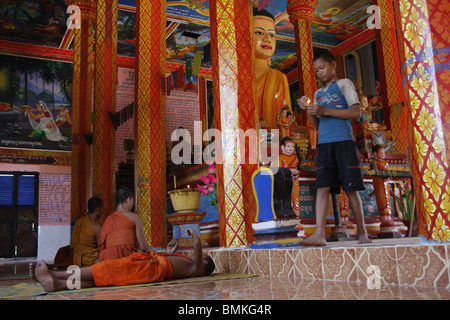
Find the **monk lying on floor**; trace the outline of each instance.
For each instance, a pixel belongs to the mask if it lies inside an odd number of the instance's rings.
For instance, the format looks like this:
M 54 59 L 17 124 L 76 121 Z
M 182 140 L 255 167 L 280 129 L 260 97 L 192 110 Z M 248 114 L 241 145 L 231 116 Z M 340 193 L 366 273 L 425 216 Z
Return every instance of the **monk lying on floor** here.
M 194 246 L 194 255 L 193 259 L 184 255 L 176 254 L 157 254 L 152 251 L 144 252 L 135 252 L 128 256 L 123 258 L 108 260 L 95 264 L 89 267 L 84 267 L 79 269 L 79 286 L 75 283 L 76 288 L 84 288 L 98 286 L 118 286 L 140 284 L 163 281 L 176 278 L 184 278 L 208 275 L 214 271 L 215 266 L 213 261 L 210 256 L 202 254 L 202 249 L 201 242 L 197 233 L 192 229 L 188 229 L 187 232 L 192 237 Z M 73 277 L 72 272 L 60 271 L 53 271 L 48 269 L 44 261 L 40 261 L 35 265 L 30 263 L 30 277 L 38 281 L 44 288 L 48 292 L 64 290 L 69 289 L 68 283 L 72 285 L 72 281 Z

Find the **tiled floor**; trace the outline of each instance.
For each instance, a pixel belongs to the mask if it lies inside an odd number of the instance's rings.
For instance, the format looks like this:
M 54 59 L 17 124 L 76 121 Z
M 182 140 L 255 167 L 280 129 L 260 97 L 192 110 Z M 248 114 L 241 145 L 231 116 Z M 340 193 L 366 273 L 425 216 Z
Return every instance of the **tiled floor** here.
M 261 275 L 251 278 L 226 280 L 179 284 L 171 284 L 155 286 L 146 286 L 131 288 L 122 288 L 64 293 L 56 293 L 38 296 L 21 297 L 20 300 L 307 300 L 311 299 L 320 300 L 403 300 L 450 300 L 450 290 L 444 287 L 434 286 L 413 286 L 389 284 L 385 282 L 381 282 L 378 288 L 370 288 L 366 281 L 334 281 L 319 279 L 306 279 L 297 277 L 285 276 L 278 277 Z M 13 285 L 22 282 L 32 283 L 31 279 L 24 279 L 24 275 L 28 273 L 28 263 L 33 260 L 12 260 L 0 259 L 0 286 Z M 271 252 L 270 256 L 278 254 L 276 250 Z M 448 259 L 444 263 L 448 265 Z
M 260 276 L 262 277 L 182 284 L 177 284 L 131 288 L 122 288 L 104 290 L 63 293 L 54 293 L 46 295 L 22 297 L 15 300 L 450 300 L 450 291 L 442 288 L 382 285 L 378 288 L 369 289 L 366 283 L 318 280 L 309 280 L 284 277 L 280 278 Z M 12 280 L 8 282 L 12 285 L 25 281 L 21 280 Z M 5 285 L 2 280 L 1 285 Z

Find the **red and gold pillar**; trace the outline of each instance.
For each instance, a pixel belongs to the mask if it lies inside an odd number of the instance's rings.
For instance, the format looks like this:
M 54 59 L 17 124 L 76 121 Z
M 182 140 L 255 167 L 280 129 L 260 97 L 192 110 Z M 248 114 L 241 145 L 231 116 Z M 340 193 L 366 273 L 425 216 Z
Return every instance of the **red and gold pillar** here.
M 93 28 L 96 12 L 95 1 L 90 1 L 68 0 L 67 5 L 77 5 L 80 9 L 81 24 L 74 26 L 74 47 L 72 89 L 72 124 L 71 157 L 71 220 L 73 221 L 87 212 L 87 200 L 89 199 L 90 191 L 91 157 L 91 148 L 83 137 L 91 133 L 90 116 L 92 108 L 93 63 Z
M 136 29 L 135 96 L 136 115 L 135 124 L 136 159 L 135 166 L 137 210 L 143 221 L 147 242 L 156 247 L 166 245 L 166 233 L 166 144 L 165 140 L 166 126 L 165 89 L 166 41 L 166 0 L 137 0 Z
M 412 172 L 419 226 L 419 234 L 429 241 L 450 242 L 450 160 L 449 156 L 450 142 L 449 120 L 450 106 L 448 95 L 450 72 L 447 67 L 449 63 L 450 55 L 446 54 L 450 43 L 448 23 L 448 8 L 439 1 L 415 0 L 396 0 L 396 18 L 398 34 L 401 43 L 400 47 L 404 96 L 408 111 L 408 133 L 410 145 Z
M 398 52 L 397 39 L 395 28 L 395 20 L 392 0 L 372 0 L 372 4 L 379 6 L 381 28 L 375 30 L 375 34 L 377 49 L 377 54 L 380 79 L 382 100 L 385 123 L 391 131 L 393 141 L 397 143 L 394 148 L 406 154 L 407 150 L 407 133 L 406 110 L 402 107 L 403 97 L 401 83 L 402 85 Z
M 115 210 L 114 196 L 115 188 L 115 131 L 109 112 L 115 115 L 116 111 L 117 62 L 117 36 L 118 4 L 118 0 L 99 0 L 97 3 L 97 10 L 95 52 L 94 114 L 93 145 L 93 195 L 102 198 L 104 205 L 104 215 L 105 217 Z
M 300 96 L 308 96 L 313 102 L 314 94 L 316 90 L 315 73 L 313 65 L 313 55 L 311 31 L 311 23 L 315 17 L 313 17 L 315 6 L 318 0 L 288 0 L 286 8 L 291 22 L 294 26 L 297 57 L 299 81 Z M 312 148 L 316 148 L 317 142 L 316 132 L 306 114 L 304 115 L 307 120 L 306 124 L 308 128 L 309 140 Z
M 247 245 L 253 241 L 253 234 L 252 223 L 255 219 L 256 211 L 256 202 L 252 191 L 251 176 L 257 168 L 257 164 L 252 164 L 250 158 L 240 159 L 241 148 L 245 148 L 245 154 L 248 158 L 251 152 L 254 156 L 256 143 L 245 142 L 245 146 L 239 143 L 239 129 L 246 133 L 251 128 L 257 136 L 257 121 L 255 103 L 255 93 L 253 76 L 254 70 L 253 60 L 252 29 L 253 20 L 251 2 L 238 0 L 212 0 L 210 4 L 210 20 L 212 51 L 215 120 L 216 128 L 221 130 L 222 150 L 216 156 L 218 184 L 220 245 L 225 247 Z

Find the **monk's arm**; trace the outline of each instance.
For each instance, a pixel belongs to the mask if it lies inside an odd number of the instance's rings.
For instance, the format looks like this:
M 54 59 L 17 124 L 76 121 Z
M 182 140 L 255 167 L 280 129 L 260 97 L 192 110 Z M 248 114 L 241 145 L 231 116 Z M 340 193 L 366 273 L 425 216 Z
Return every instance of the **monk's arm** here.
M 99 225 L 92 225 L 92 227 L 94 231 L 96 238 L 98 246 L 100 242 L 99 238 L 101 230 L 101 226 Z
M 188 234 L 192 237 L 193 241 L 194 253 L 194 258 L 193 256 L 195 272 L 198 273 L 196 272 L 200 273 L 203 272 L 203 264 L 202 259 L 203 261 L 202 245 L 199 236 L 196 231 L 190 228 L 188 229 L 187 230 Z

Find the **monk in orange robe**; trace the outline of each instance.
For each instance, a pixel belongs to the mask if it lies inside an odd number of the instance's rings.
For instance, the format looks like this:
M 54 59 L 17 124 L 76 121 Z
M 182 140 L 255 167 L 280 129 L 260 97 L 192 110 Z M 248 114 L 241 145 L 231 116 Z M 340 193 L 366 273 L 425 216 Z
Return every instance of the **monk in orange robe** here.
M 73 251 L 73 264 L 82 267 L 90 266 L 97 262 L 99 257 L 98 239 L 101 227 L 96 221 L 102 216 L 103 202 L 100 198 L 93 197 L 88 200 L 88 213 L 84 216 L 78 219 L 72 232 L 70 247 Z
M 100 251 L 99 260 L 102 261 L 109 259 L 116 259 L 128 256 L 133 253 L 139 250 L 145 251 L 153 249 L 146 241 L 142 221 L 139 214 L 132 212 L 134 201 L 134 197 L 133 192 L 128 188 L 123 186 L 116 189 L 115 198 L 117 206 L 117 211 L 109 215 L 106 219 L 102 227 L 99 237 L 99 249 Z
M 184 278 L 202 276 L 208 275 L 214 271 L 215 265 L 211 257 L 202 253 L 202 246 L 198 233 L 192 229 L 188 229 L 187 233 L 192 237 L 194 246 L 194 253 L 193 258 L 182 255 L 176 254 L 168 247 L 168 254 L 157 254 L 153 251 L 145 252 L 135 252 L 128 256 L 123 258 L 112 260 L 107 260 L 79 270 L 79 279 L 75 283 L 74 287 L 79 288 L 84 288 L 96 286 L 111 286 L 130 285 L 164 281 L 175 278 Z M 40 261 L 37 265 L 29 264 L 29 270 L 30 276 L 33 280 L 37 280 L 44 288 L 48 292 L 64 290 L 68 290 L 69 277 L 74 277 L 70 272 L 49 270 L 44 261 Z
M 282 153 L 278 156 L 277 163 L 278 167 L 290 169 L 293 175 L 292 201 L 293 210 L 297 217 L 301 216 L 300 215 L 299 204 L 299 172 L 297 166 L 299 160 L 295 152 L 295 145 L 292 139 L 288 137 L 284 137 L 280 142 L 281 148 Z
M 261 127 L 267 129 L 277 129 L 277 113 L 286 105 L 291 109 L 291 101 L 289 91 L 289 86 L 286 75 L 281 72 L 270 67 L 271 63 L 271 58 L 275 51 L 276 47 L 275 21 L 272 15 L 264 9 L 259 11 L 254 7 L 253 14 L 254 29 L 253 40 L 255 48 L 255 64 L 254 75 L 256 83 L 256 106 Z

